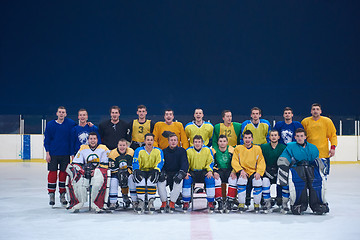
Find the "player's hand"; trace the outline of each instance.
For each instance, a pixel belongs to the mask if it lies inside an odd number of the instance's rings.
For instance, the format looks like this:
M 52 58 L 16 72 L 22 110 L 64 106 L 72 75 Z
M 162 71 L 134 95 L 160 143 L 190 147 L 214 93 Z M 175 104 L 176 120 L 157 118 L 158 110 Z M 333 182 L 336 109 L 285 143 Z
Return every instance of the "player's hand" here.
M 89 122 L 87 123 L 89 127 L 93 127 L 95 125 L 91 122 Z
M 258 180 L 261 178 L 260 174 L 256 172 L 254 175 L 254 177 L 257 181 Z
M 330 149 L 329 153 L 329 157 L 333 157 L 335 154 L 335 149 Z
M 50 163 L 51 159 L 51 157 L 49 153 L 50 152 L 46 152 L 46 162 L 49 163 Z
M 235 172 L 231 172 L 230 176 L 234 181 L 237 177 Z
M 241 178 L 247 179 L 248 178 L 248 174 L 243 170 L 241 170 L 240 175 Z
M 219 179 L 220 176 L 217 172 L 213 172 L 215 173 L 213 174 L 215 179 Z
M 210 179 L 211 178 L 213 177 L 213 174 L 210 170 L 205 176 Z
M 188 172 L 184 179 L 189 179 L 189 176 L 191 176 L 190 172 L 189 174 Z

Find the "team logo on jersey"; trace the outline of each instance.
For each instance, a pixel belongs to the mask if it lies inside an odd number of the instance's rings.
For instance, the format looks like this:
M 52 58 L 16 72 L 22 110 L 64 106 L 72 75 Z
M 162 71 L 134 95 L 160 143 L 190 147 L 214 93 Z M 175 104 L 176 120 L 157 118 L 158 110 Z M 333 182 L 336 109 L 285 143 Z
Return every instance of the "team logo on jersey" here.
M 284 130 L 281 132 L 281 136 L 285 144 L 287 144 L 291 142 L 292 142 L 293 132 L 289 130 Z
M 127 162 L 124 160 L 123 160 L 119 162 L 119 169 L 126 169 L 127 167 Z
M 83 144 L 87 145 L 88 143 L 88 134 L 87 132 L 83 132 L 79 134 L 78 137 L 79 142 L 83 145 Z
M 88 163 L 91 162 L 101 162 L 99 160 L 99 156 L 98 155 L 94 153 L 95 154 L 91 154 L 86 158 L 88 159 L 86 159 Z

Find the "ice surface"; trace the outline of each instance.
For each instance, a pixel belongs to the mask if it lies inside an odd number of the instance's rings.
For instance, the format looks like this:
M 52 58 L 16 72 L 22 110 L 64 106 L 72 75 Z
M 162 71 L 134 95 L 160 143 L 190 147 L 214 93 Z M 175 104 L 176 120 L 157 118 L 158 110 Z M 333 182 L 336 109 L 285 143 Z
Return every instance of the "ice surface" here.
M 327 187 L 327 198 L 330 205 L 330 213 L 323 216 L 312 215 L 309 210 L 307 214 L 301 216 L 283 215 L 279 213 L 257 214 L 247 212 L 242 214 L 237 213 L 225 214 L 208 214 L 197 212 L 184 214 L 179 212 L 172 214 L 137 215 L 132 211 L 118 211 L 108 214 L 89 213 L 85 207 L 79 214 L 71 214 L 64 208 L 60 206 L 58 193 L 56 193 L 56 206 L 52 209 L 48 204 L 46 163 L 0 163 L 0 239 L 63 239 L 100 239 L 144 239 L 148 240 L 157 239 L 246 239 L 330 239 L 360 239 L 360 164 L 342 165 L 332 165 Z M 160 203 L 158 199 L 155 206 L 159 207 Z

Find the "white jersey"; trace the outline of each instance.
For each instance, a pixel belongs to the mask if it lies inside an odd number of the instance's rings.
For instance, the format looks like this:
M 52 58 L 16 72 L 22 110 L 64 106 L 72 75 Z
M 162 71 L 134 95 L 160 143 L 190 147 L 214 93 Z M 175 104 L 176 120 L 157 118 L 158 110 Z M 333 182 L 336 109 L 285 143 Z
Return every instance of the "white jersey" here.
M 93 150 L 88 146 L 90 145 L 81 145 L 80 149 L 79 150 L 73 160 L 72 163 L 85 164 L 90 162 L 103 163 L 108 164 L 108 158 L 110 151 L 105 145 L 100 144 L 96 147 L 97 148 Z

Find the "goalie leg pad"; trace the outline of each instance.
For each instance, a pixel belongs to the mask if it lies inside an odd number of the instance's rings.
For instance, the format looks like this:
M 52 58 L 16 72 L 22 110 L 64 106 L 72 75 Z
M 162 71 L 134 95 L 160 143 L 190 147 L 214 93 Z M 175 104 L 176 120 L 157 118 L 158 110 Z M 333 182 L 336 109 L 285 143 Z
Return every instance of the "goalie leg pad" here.
M 96 168 L 94 171 L 94 175 L 91 180 L 92 189 L 91 192 L 91 201 L 92 199 L 91 207 L 98 211 L 104 207 L 104 204 L 107 186 L 107 178 L 108 180 L 107 173 L 107 169 L 103 168 Z
M 301 212 L 306 210 L 308 205 L 307 184 L 307 180 L 305 170 L 305 166 L 297 166 L 290 169 L 289 180 L 290 201 L 290 205 L 295 207 L 292 207 L 292 211 L 294 208 L 294 214 L 299 214 L 299 210 Z
M 248 181 L 247 179 L 239 177 L 237 183 L 237 187 L 238 191 L 237 189 L 238 195 L 237 193 L 238 198 L 238 202 L 244 204 L 245 204 L 246 198 L 246 188 Z

